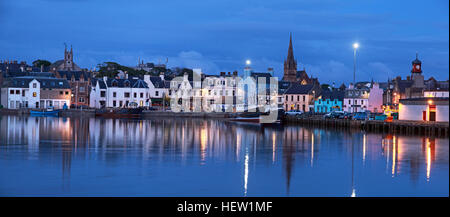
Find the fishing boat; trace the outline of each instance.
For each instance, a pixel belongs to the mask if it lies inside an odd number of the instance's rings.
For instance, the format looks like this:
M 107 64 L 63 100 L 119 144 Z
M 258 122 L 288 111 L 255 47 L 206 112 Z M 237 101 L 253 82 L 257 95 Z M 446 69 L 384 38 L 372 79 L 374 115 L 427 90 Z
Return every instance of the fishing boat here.
M 275 112 L 277 112 L 277 118 L 274 120 L 263 119 L 268 117 L 263 116 L 267 116 L 271 113 L 269 112 L 259 112 L 243 113 L 237 117 L 228 119 L 230 121 L 242 122 L 253 123 L 268 125 L 269 124 L 281 124 L 284 118 L 284 110 L 282 109 L 276 109 Z
M 100 109 L 95 111 L 95 116 L 102 117 L 121 118 L 137 118 L 141 117 L 143 109 L 144 108 L 121 108 L 117 109 L 111 108 L 103 108 L 105 109 Z
M 54 108 L 52 107 L 50 107 L 44 110 L 32 110 L 30 111 L 30 115 L 35 116 L 58 116 L 59 114 L 59 110 L 54 110 Z

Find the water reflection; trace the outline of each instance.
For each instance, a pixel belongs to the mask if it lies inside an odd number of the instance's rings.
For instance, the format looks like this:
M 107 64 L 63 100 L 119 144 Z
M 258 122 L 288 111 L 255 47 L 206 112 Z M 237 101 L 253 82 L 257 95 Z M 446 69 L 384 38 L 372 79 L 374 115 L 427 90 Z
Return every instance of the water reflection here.
M 0 195 L 41 194 L 44 190 L 59 195 L 104 195 L 157 195 L 218 196 L 346 196 L 448 196 L 448 139 L 398 136 L 394 135 L 368 134 L 361 132 L 343 132 L 295 126 L 286 126 L 282 128 L 263 128 L 252 125 L 231 123 L 217 120 L 181 119 L 124 120 L 118 119 L 22 117 L 18 116 L 0 116 L 0 172 L 5 175 L 0 178 Z M 22 172 L 13 169 L 8 165 L 20 166 Z

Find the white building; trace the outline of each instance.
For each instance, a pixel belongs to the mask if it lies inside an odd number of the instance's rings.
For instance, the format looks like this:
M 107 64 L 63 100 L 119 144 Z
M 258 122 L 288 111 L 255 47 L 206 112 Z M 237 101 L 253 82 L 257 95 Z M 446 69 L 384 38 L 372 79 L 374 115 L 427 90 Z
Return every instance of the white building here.
M 429 121 L 436 121 L 449 122 L 449 97 L 437 97 L 435 98 L 418 98 L 400 99 L 399 104 L 399 120 Z
M 9 109 L 30 108 L 44 108 L 53 107 L 60 110 L 65 105 L 69 106 L 70 104 L 71 93 L 69 84 L 67 80 L 48 77 L 34 77 L 26 76 L 24 77 L 16 77 L 9 79 L 1 89 L 1 103 L 4 107 Z
M 152 103 L 152 105 L 162 105 L 162 103 L 164 99 L 162 98 L 168 97 L 168 93 L 169 91 L 170 85 L 169 81 L 165 81 L 164 75 L 162 73 L 160 76 L 156 76 L 144 75 L 144 80 L 147 84 L 149 88 L 148 91 L 150 99 Z
M 91 89 L 90 102 L 90 107 L 99 108 L 105 107 L 112 108 L 126 107 L 133 106 L 134 102 L 138 107 L 148 106 L 150 98 L 149 95 L 149 89 L 147 83 L 143 80 L 136 78 L 126 79 L 122 79 L 108 78 L 104 77 L 103 79 L 99 79 L 94 81 Z
M 355 112 L 363 112 L 367 111 L 376 112 L 382 112 L 383 94 L 383 89 L 380 88 L 378 83 L 364 82 L 358 82 L 355 88 L 351 83 L 348 88 L 345 92 L 345 96 L 343 102 L 343 111 L 354 113 Z

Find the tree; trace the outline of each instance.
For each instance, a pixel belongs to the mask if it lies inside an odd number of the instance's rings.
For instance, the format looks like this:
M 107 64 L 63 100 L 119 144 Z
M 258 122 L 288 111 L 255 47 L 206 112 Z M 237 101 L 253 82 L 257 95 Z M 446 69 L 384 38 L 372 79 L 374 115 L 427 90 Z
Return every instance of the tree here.
M 50 62 L 46 60 L 43 60 L 39 59 L 37 60 L 36 60 L 32 62 L 33 66 L 37 67 L 41 67 L 42 64 L 44 67 L 47 67 L 51 65 L 51 62 Z
M 328 84 L 322 84 L 321 87 L 322 90 L 330 90 L 330 85 Z

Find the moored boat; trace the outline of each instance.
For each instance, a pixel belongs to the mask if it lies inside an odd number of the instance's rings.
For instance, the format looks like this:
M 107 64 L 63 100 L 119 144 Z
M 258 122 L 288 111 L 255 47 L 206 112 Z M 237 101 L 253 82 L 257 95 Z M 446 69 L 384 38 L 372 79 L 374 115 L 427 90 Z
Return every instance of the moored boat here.
M 44 110 L 32 110 L 30 111 L 30 115 L 35 116 L 58 116 L 59 114 L 59 110 L 55 110 L 51 107 L 48 108 Z
M 103 108 L 105 109 L 100 109 L 95 111 L 95 116 L 104 117 L 108 117 L 127 118 L 137 118 L 141 117 L 143 109 L 144 108 L 122 108 L 118 109 L 108 108 Z

